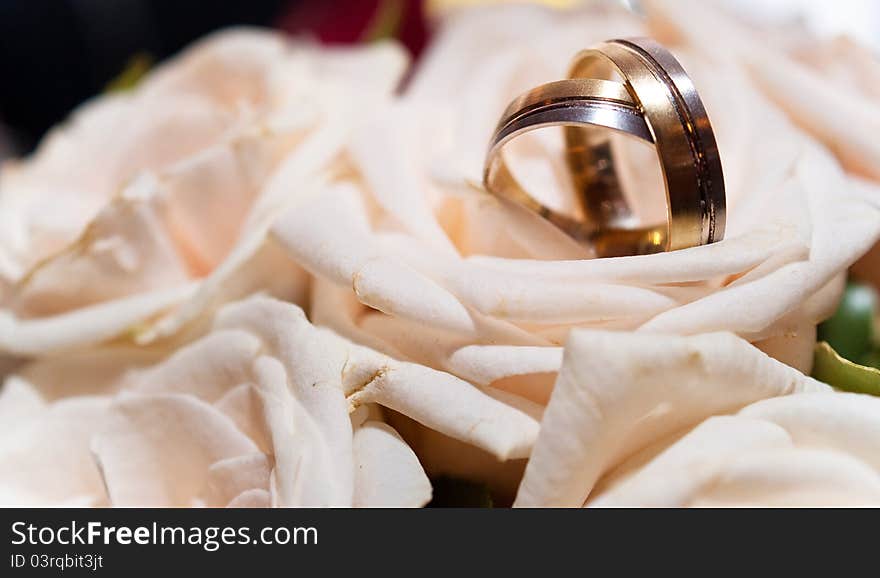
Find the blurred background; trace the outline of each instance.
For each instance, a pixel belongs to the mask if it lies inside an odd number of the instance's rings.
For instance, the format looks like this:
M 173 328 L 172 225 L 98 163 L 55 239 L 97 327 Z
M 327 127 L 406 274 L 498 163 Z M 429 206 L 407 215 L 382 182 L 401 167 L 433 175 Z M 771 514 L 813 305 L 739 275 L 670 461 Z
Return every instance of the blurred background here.
M 127 86 L 155 64 L 172 55 L 192 41 L 216 29 L 237 25 L 267 26 L 333 43 L 361 42 L 396 36 L 417 57 L 430 37 L 431 25 L 428 15 L 456 5 L 481 2 L 462 0 L 226 0 L 217 3 L 193 0 L 0 0 L 0 159 L 29 153 L 48 129 L 65 118 L 73 108 L 95 94 Z M 836 0 L 830 3 L 813 0 L 727 0 L 732 6 L 754 18 L 773 23 L 800 22 L 823 37 L 846 33 L 880 52 L 880 3 L 875 0 Z M 544 0 L 548 5 L 567 6 L 582 3 L 574 0 Z M 596 1 L 618 1 L 638 11 L 638 0 L 591 0 Z

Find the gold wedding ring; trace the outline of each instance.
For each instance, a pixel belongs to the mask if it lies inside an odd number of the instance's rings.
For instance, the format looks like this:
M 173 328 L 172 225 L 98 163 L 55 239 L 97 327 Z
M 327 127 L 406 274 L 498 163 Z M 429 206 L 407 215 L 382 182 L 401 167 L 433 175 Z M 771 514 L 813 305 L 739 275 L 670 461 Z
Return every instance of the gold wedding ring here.
M 493 194 L 516 202 L 532 210 L 592 248 L 599 257 L 653 253 L 709 244 L 723 238 L 725 223 L 725 195 L 722 168 L 714 135 L 702 102 L 684 69 L 666 49 L 652 40 L 640 38 L 608 41 L 576 55 L 568 79 L 544 84 L 515 99 L 504 112 L 490 143 L 484 170 L 484 186 Z M 502 149 L 508 142 L 529 131 L 552 126 L 565 126 L 566 160 L 582 215 L 576 218 L 556 211 L 541 203 L 521 186 L 506 165 Z M 618 132 L 655 146 L 666 189 L 667 222 L 648 226 L 634 226 L 635 216 L 625 197 L 617 171 L 610 136 Z

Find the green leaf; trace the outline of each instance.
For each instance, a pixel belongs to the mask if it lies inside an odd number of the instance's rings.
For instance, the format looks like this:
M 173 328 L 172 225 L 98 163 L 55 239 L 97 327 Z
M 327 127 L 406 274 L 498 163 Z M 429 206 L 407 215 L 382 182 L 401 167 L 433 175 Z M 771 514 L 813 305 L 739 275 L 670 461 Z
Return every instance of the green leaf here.
M 814 360 L 813 377 L 843 391 L 880 396 L 880 369 L 859 365 L 842 357 L 827 342 L 821 342 L 816 345 Z
M 871 352 L 874 344 L 874 320 L 877 309 L 878 298 L 875 290 L 870 286 L 855 282 L 848 283 L 840 303 L 834 315 L 819 326 L 819 340 L 828 342 L 837 353 L 850 361 L 861 362 L 865 356 Z
M 493 508 L 493 500 L 490 490 L 486 484 L 448 476 L 439 476 L 431 480 L 433 488 L 433 498 L 427 507 L 455 507 L 488 508 Z
M 374 42 L 385 39 L 396 37 L 403 19 L 403 13 L 404 7 L 403 0 L 382 0 L 379 4 L 370 23 L 361 35 L 362 40 L 368 42 Z
M 122 92 L 134 89 L 153 66 L 153 59 L 149 54 L 143 53 L 137 53 L 130 58 L 122 72 L 107 84 L 104 93 Z
M 861 365 L 880 369 L 880 351 L 875 350 L 872 351 L 866 354 L 861 358 L 857 362 Z

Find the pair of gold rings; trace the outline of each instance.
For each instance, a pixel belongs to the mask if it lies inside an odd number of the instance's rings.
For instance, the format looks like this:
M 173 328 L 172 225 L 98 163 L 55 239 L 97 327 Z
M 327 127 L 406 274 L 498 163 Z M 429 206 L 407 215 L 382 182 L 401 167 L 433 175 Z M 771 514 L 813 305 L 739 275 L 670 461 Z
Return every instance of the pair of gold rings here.
M 639 38 L 606 41 L 575 56 L 568 79 L 540 85 L 517 98 L 506 108 L 491 140 L 484 168 L 484 186 L 491 193 L 518 203 L 534 211 L 595 251 L 598 257 L 644 254 L 710 244 L 723 238 L 726 218 L 724 181 L 717 145 L 706 111 L 687 73 L 667 49 L 651 39 Z M 507 166 L 503 152 L 505 144 L 524 133 L 551 126 L 564 126 L 566 162 L 580 210 L 578 218 L 555 210 L 543 204 L 521 186 Z M 666 223 L 634 226 L 634 211 L 626 200 L 617 169 L 616 149 L 611 147 L 611 134 L 624 134 L 655 146 L 666 190 L 667 214 Z

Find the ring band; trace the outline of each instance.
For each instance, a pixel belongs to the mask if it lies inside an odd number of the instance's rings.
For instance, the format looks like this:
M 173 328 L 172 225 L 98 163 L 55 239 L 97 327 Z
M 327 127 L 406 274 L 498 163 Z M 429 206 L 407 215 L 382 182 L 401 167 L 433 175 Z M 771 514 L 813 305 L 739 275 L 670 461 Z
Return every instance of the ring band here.
M 653 142 L 653 138 L 643 116 L 623 84 L 604 80 L 578 79 L 553 82 L 537 87 L 514 100 L 506 109 L 492 139 L 484 170 L 484 181 L 486 188 L 537 213 L 576 239 L 595 247 L 597 254 L 604 255 L 619 247 L 628 250 L 635 244 L 651 244 L 657 237 L 650 232 L 619 228 L 612 232 L 592 226 L 592 221 L 581 221 L 555 211 L 542 204 L 524 190 L 509 171 L 501 151 L 508 142 L 527 132 L 551 126 L 596 126 L 631 135 L 648 142 Z M 639 252 L 651 252 L 646 247 Z
M 660 45 L 648 39 L 612 40 L 576 55 L 569 79 L 542 85 L 515 99 L 504 112 L 491 141 L 484 171 L 484 184 L 489 192 L 525 205 L 581 241 L 591 245 L 598 256 L 642 254 L 707 244 L 723 239 L 725 223 L 725 197 L 723 175 L 715 138 L 704 108 L 688 76 L 672 55 Z M 565 126 L 566 158 L 584 217 L 578 220 L 551 210 L 529 195 L 509 172 L 502 153 L 504 145 L 520 134 L 550 126 Z M 663 174 L 667 198 L 667 221 L 661 225 L 637 228 L 632 225 L 635 219 L 619 184 L 608 131 L 596 131 L 597 127 L 628 135 L 655 145 Z M 612 81 L 619 75 L 624 83 Z

